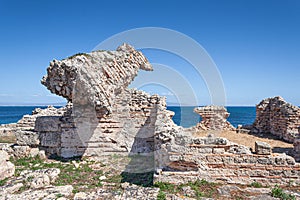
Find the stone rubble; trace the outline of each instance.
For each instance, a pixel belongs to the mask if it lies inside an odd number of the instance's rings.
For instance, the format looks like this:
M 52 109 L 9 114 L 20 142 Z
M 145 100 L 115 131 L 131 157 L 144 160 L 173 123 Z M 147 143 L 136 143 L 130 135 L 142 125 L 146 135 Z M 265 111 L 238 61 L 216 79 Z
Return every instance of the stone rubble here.
M 63 196 L 67 197 L 71 195 L 73 190 L 73 187 L 70 185 L 66 185 L 64 186 L 49 186 L 42 189 L 30 189 L 23 192 L 19 194 L 0 193 L 0 200 L 15 200 L 34 199 L 41 199 L 46 200 L 53 199 L 57 199 L 57 196 Z
M 114 192 L 109 190 L 102 189 L 102 188 L 97 190 L 97 191 L 89 193 L 81 192 L 75 194 L 74 199 L 75 200 L 83 200 L 98 199 L 102 199 L 121 200 L 119 199 L 126 200 L 130 200 L 134 199 L 139 200 L 156 200 L 159 190 L 159 188 L 150 188 L 152 187 L 147 188 L 135 185 L 131 185 L 128 183 L 123 183 L 122 186 L 122 191 L 118 191 Z M 126 185 L 126 187 L 123 186 Z
M 200 107 L 194 108 L 194 112 L 200 115 L 202 119 L 196 126 L 198 129 L 203 130 L 235 130 L 235 129 L 227 120 L 230 114 L 227 112 L 226 108 L 222 106 L 218 106 L 210 105 L 211 106 Z
M 9 157 L 10 157 L 8 153 L 2 150 L 0 150 L 0 180 L 2 180 L 9 177 L 13 176 L 15 171 L 15 166 L 9 161 Z

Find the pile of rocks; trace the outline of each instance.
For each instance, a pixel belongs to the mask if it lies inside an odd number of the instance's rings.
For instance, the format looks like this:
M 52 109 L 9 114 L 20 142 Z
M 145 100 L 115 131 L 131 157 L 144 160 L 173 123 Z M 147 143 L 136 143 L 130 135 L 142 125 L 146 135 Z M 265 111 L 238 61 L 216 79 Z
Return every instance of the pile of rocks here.
M 198 107 L 193 110 L 200 115 L 202 119 L 197 125 L 196 127 L 201 130 L 235 130 L 235 129 L 227 120 L 230 114 L 227 111 L 225 107 L 221 106 L 216 106 L 210 105 L 212 106 Z

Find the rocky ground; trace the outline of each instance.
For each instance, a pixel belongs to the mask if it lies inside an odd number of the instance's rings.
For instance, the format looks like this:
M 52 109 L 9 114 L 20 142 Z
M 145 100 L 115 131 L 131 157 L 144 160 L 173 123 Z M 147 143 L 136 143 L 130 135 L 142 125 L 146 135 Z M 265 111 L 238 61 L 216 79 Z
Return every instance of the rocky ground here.
M 13 176 L 0 181 L 0 199 L 64 199 L 161 199 L 229 199 L 300 199 L 300 186 L 293 185 L 293 182 L 288 186 L 272 187 L 264 186 L 254 182 L 250 185 L 224 185 L 217 183 L 211 183 L 204 180 L 177 185 L 170 183 L 164 183 L 160 182 L 153 184 L 153 172 L 149 172 L 141 174 L 133 174 L 129 173 L 125 170 L 132 158 L 127 156 L 111 155 L 97 160 L 93 159 L 82 159 L 78 158 L 70 160 L 62 160 L 58 158 L 49 159 L 36 157 L 16 158 L 10 158 L 10 162 L 15 165 L 15 171 Z

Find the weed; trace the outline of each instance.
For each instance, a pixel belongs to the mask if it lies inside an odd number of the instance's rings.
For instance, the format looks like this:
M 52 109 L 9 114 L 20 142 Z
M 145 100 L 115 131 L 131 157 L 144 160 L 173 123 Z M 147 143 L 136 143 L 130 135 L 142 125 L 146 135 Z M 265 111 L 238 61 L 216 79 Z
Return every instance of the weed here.
M 282 200 L 296 200 L 296 197 L 293 195 L 285 193 L 282 188 L 281 188 L 277 185 L 276 184 L 274 188 L 272 188 L 271 193 L 272 197 L 279 198 Z
M 157 200 L 166 200 L 166 195 L 163 191 L 159 191 L 159 192 L 157 196 Z
M 251 183 L 250 186 L 256 188 L 262 188 L 263 187 L 261 183 L 255 181 Z
M 172 193 L 176 193 L 177 191 L 177 189 L 175 185 L 170 183 L 164 182 L 156 182 L 154 185 L 154 187 L 156 187 L 160 188 L 160 190 L 165 192 Z
M 6 179 L 0 180 L 0 186 L 4 186 L 6 183 L 8 179 L 7 177 Z
M 64 197 L 64 195 L 59 193 L 60 194 L 56 194 L 56 198 Z

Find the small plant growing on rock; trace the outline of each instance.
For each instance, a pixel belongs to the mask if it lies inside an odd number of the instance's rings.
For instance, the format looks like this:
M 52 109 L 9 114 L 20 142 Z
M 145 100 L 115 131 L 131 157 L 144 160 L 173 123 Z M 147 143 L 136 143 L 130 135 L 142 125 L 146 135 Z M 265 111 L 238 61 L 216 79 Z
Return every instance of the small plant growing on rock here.
M 163 191 L 159 191 L 159 192 L 157 196 L 157 200 L 166 200 L 166 195 Z
M 0 180 L 0 186 L 4 186 L 6 183 L 8 179 L 7 177 L 6 179 Z
M 279 198 L 282 200 L 296 200 L 296 197 L 293 195 L 285 193 L 282 188 L 281 188 L 277 185 L 276 184 L 274 188 L 272 188 L 271 193 L 272 197 Z
M 174 193 L 176 192 L 176 188 L 174 184 L 169 183 L 165 182 L 157 182 L 153 185 L 156 187 L 160 188 L 160 190 L 166 192 L 170 193 Z
M 263 187 L 261 183 L 255 181 L 251 183 L 250 186 L 256 188 L 262 188 Z

